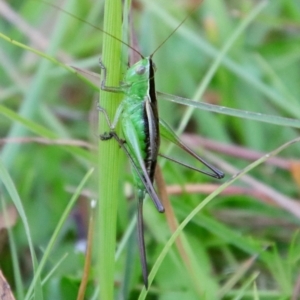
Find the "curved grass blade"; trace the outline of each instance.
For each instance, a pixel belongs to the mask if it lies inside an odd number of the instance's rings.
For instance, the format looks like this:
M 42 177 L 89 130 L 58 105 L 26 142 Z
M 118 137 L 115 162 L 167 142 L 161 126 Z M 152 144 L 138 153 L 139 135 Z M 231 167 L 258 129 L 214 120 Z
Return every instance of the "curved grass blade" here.
M 286 98 L 279 93 L 272 87 L 262 82 L 251 74 L 245 71 L 243 67 L 228 57 L 223 57 L 222 63 L 225 67 L 237 76 L 243 79 L 246 83 L 259 91 L 264 95 L 272 102 L 295 118 L 299 118 L 299 106 L 291 102 L 290 105 L 286 105 Z M 183 27 L 178 32 L 181 36 L 194 44 L 196 48 L 209 57 L 213 58 L 217 58 L 219 54 L 219 50 L 207 42 L 199 36 L 198 32 L 196 33 L 190 31 Z M 153 11 L 163 20 L 164 20 L 166 25 L 171 28 L 175 27 L 178 21 L 159 6 L 154 1 L 150 1 L 142 0 L 142 1 L 149 9 Z M 257 9 L 261 11 L 263 9 L 271 2 L 267 1 L 262 1 L 257 5 Z
M 158 95 L 167 100 L 176 103 L 202 110 L 207 111 L 218 113 L 241 118 L 246 119 L 258 121 L 276 125 L 296 128 L 300 128 L 300 120 L 298 119 L 286 118 L 278 116 L 270 115 L 242 110 L 220 106 L 202 102 L 198 102 L 185 98 L 181 97 L 158 92 Z
M 94 169 L 90 169 L 83 178 L 79 184 L 69 202 L 69 203 L 62 214 L 60 219 L 58 223 L 46 248 L 43 256 L 36 271 L 36 273 L 31 283 L 26 295 L 25 300 L 27 300 L 31 299 L 31 298 L 34 286 L 35 287 L 37 279 L 40 275 L 45 265 L 47 260 L 49 257 L 50 253 L 53 248 L 60 231 L 61 230 L 63 225 L 70 213 L 70 212 L 79 196 L 84 186 L 93 173 Z
M 75 71 L 73 67 L 67 65 L 61 62 L 55 58 L 38 50 L 28 46 L 14 39 L 13 39 L 6 35 L 0 32 L 0 38 L 18 47 L 31 52 L 47 60 L 60 67 L 77 76 L 85 82 L 92 87 L 97 90 L 99 90 L 99 84 L 95 84 L 95 82 L 87 79 L 86 77 L 81 75 L 81 73 Z
M 268 159 L 276 155 L 285 149 L 296 143 L 300 143 L 300 138 L 296 138 L 286 143 L 252 163 L 242 170 L 236 174 L 229 180 L 223 184 L 217 189 L 207 197 L 186 217 L 174 233 L 170 238 L 161 252 L 154 265 L 149 275 L 149 286 L 150 286 L 160 266 L 168 252 L 170 248 L 173 244 L 175 240 L 183 230 L 187 224 L 191 221 L 194 216 L 198 213 L 209 203 L 225 189 L 244 175 L 259 165 L 263 163 Z M 143 289 L 138 299 L 141 300 L 145 299 L 147 293 L 146 289 Z
M 17 113 L 4 106 L 0 104 L 0 114 L 8 118 L 14 122 L 17 122 L 21 124 L 30 131 L 34 133 L 39 136 L 53 140 L 57 138 L 58 138 L 57 134 L 46 128 L 32 121 L 21 116 Z M 86 159 L 90 159 L 91 157 L 89 152 L 83 149 L 76 147 L 69 146 L 65 146 L 61 145 L 65 150 L 70 152 L 73 154 Z
M 33 243 L 31 237 L 30 229 L 29 226 L 26 215 L 23 205 L 16 188 L 12 179 L 9 174 L 7 170 L 4 166 L 1 160 L 0 161 L 0 177 L 2 184 L 5 187 L 19 214 L 23 223 L 30 252 L 33 263 L 33 269 L 36 270 L 35 259 L 36 255 L 35 254 Z

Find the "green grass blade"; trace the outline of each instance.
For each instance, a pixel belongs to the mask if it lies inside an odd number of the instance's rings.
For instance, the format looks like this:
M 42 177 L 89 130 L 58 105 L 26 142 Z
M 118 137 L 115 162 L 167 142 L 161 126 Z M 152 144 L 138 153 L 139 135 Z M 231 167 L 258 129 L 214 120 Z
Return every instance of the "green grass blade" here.
M 14 277 L 16 288 L 16 293 L 17 299 L 24 299 L 24 288 L 22 280 L 21 272 L 21 268 L 19 263 L 17 249 L 15 238 L 13 232 L 10 227 L 9 225 L 7 228 L 9 240 L 10 249 L 12 258 L 13 270 Z M 4 217 L 5 217 L 5 222 L 8 222 L 7 217 L 8 217 L 6 213 L 5 214 L 5 209 L 6 209 L 4 200 L 1 198 Z
M 29 119 L 33 117 L 38 109 L 40 100 L 47 89 L 47 75 L 51 67 L 50 62 L 46 61 L 41 61 L 33 81 L 26 94 L 21 106 L 19 110 L 19 114 Z M 60 44 L 63 37 L 65 28 L 64 23 L 64 19 L 66 16 L 61 15 L 60 20 L 54 24 L 56 24 L 54 32 L 52 36 L 51 41 L 48 47 L 48 52 L 50 55 L 56 52 Z M 17 154 L 20 150 L 21 145 L 16 145 L 6 144 L 2 150 L 2 158 L 6 166 L 7 166 L 9 169 Z M 20 124 L 14 124 L 10 130 L 8 137 L 20 137 L 27 133 L 24 127 L 20 126 Z M 72 0 L 68 3 L 72 5 Z M 0 37 L 3 37 L 2 33 Z
M 232 299 L 235 300 L 239 300 L 244 298 L 245 297 L 245 293 L 251 284 L 253 284 L 258 277 L 259 276 L 259 272 L 255 272 L 241 287 L 239 290 L 238 295 Z
M 243 67 L 231 59 L 232 58 L 225 57 L 222 61 L 222 65 L 224 66 L 238 77 L 244 80 L 249 85 L 253 88 L 265 95 L 269 100 L 277 105 L 292 116 L 298 118 L 300 114 L 298 106 L 291 103 L 288 105 L 286 105 L 287 101 L 288 100 L 272 87 L 265 84 L 248 72 L 245 71 Z M 183 38 L 190 41 L 203 53 L 209 57 L 213 58 L 217 58 L 219 54 L 219 50 L 218 50 L 201 37 L 198 33 L 195 33 L 184 27 L 177 31 Z M 166 25 L 170 27 L 171 29 L 177 26 L 178 22 L 175 18 L 168 14 L 166 10 L 162 10 L 156 2 L 143 0 L 144 4 L 163 20 L 164 20 Z M 270 1 L 267 1 L 268 5 L 272 5 Z
M 115 252 L 116 246 L 116 230 L 118 201 L 120 197 L 119 178 L 121 177 L 120 154 L 121 152 L 117 144 L 113 139 L 109 141 L 99 141 L 98 168 L 99 171 L 98 176 L 99 183 L 98 230 L 96 245 L 98 253 L 97 273 L 99 277 L 100 292 L 99 299 L 105 299 L 110 300 L 114 299 Z M 121 62 L 121 46 L 120 42 L 104 34 L 103 39 L 102 61 L 107 69 L 107 75 L 106 82 L 108 86 L 118 86 L 121 78 L 120 70 Z M 121 40 L 122 28 L 121 24 L 122 16 L 122 9 L 120 0 L 113 0 L 105 2 L 104 19 L 104 25 L 103 29 Z M 120 101 L 120 95 L 109 92 L 100 91 L 100 104 L 106 111 L 109 117 L 112 119 Z M 109 130 L 107 123 L 102 113 L 99 114 L 99 130 L 100 134 Z
M 33 266 L 34 271 L 35 269 L 35 257 L 36 257 L 33 245 L 29 226 L 24 208 L 14 183 L 9 174 L 7 170 L 3 164 L 1 160 L 0 161 L 0 178 L 2 183 L 6 189 L 12 200 L 22 220 L 25 231 L 32 260 Z M 40 277 L 37 277 L 37 281 L 38 279 Z
M 87 79 L 86 77 L 81 75 L 81 73 L 79 73 L 73 68 L 61 62 L 55 58 L 48 54 L 33 48 L 13 39 L 5 34 L 0 32 L 0 38 L 18 47 L 31 52 L 47 60 L 57 66 L 62 68 L 71 73 L 72 73 L 77 76 L 93 88 L 97 90 L 99 89 L 92 81 Z
M 81 192 L 84 186 L 91 176 L 94 170 L 95 169 L 90 169 L 83 178 L 76 189 L 67 206 L 61 216 L 59 222 L 58 222 L 50 240 L 45 250 L 42 258 L 37 269 L 34 277 L 31 283 L 26 295 L 25 300 L 29 300 L 31 298 L 33 290 L 36 284 L 37 278 L 40 276 L 52 249 L 53 249 L 55 243 L 64 223 L 68 217 Z
M 240 117 L 238 118 L 253 120 L 266 123 L 296 128 L 300 128 L 300 119 L 294 119 L 271 115 L 247 111 L 231 108 L 215 105 L 203 102 L 198 102 L 185 98 L 172 95 L 165 94 L 163 93 L 159 93 L 163 98 L 169 101 L 184 105 L 189 105 L 188 106 L 203 110 L 236 117 Z
M 4 106 L 0 104 L 0 114 L 12 120 L 12 121 L 20 123 L 23 126 L 28 130 L 34 133 L 39 136 L 52 140 L 54 140 L 59 137 L 57 134 L 50 130 L 40 125 L 35 122 L 25 118 Z M 77 147 L 67 146 L 62 146 L 65 150 L 70 152 L 74 155 L 79 155 L 77 156 L 82 157 L 90 161 L 91 157 L 91 154 L 85 150 L 81 149 Z
M 228 39 L 213 62 L 211 66 L 206 73 L 196 92 L 193 97 L 194 100 L 200 99 L 203 97 L 205 90 L 206 90 L 225 57 L 228 52 L 232 48 L 239 37 L 244 33 L 247 28 L 251 23 L 262 11 L 267 5 L 267 1 L 261 1 L 240 23 L 233 32 Z M 192 114 L 193 110 L 193 105 L 187 109 L 187 110 L 183 116 L 177 131 L 181 133 L 186 126 Z M 221 107 L 218 112 L 223 111 Z M 244 113 L 242 118 L 248 113 Z
M 57 262 L 43 279 L 42 282 L 43 287 L 52 276 L 55 272 L 61 265 L 66 258 L 67 258 L 69 254 L 67 253 L 65 253 L 61 258 L 61 259 L 57 261 Z
M 249 271 L 249 270 L 253 265 L 258 255 L 255 255 L 246 261 L 237 268 L 233 274 L 224 284 L 220 289 L 218 292 L 218 297 L 219 299 L 223 299 L 227 294 L 227 293 L 233 289 L 233 288 L 245 274 L 245 273 Z
M 184 228 L 197 213 L 198 213 L 209 203 L 226 188 L 231 185 L 240 178 L 259 165 L 263 163 L 268 159 L 276 155 L 288 147 L 296 143 L 300 142 L 300 137 L 286 143 L 276 149 L 270 153 L 265 155 L 259 159 L 249 165 L 241 171 L 233 176 L 232 178 L 223 184 L 207 197 L 188 215 L 173 234 L 166 244 L 161 253 L 157 259 L 149 275 L 149 286 L 150 286 L 161 264 L 164 259 L 170 248 Z M 139 300 L 145 299 L 147 292 L 144 287 L 139 297 Z

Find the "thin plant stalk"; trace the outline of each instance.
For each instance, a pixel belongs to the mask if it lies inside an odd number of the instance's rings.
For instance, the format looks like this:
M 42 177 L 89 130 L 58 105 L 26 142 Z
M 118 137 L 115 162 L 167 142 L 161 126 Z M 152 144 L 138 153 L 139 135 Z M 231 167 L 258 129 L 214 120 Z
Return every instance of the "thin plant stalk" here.
M 117 209 L 120 189 L 119 183 L 120 171 L 120 153 L 119 148 L 113 139 L 108 141 L 99 141 L 99 152 L 98 156 L 99 176 L 99 194 L 98 217 L 98 225 L 96 230 L 99 230 L 95 248 L 97 252 L 98 260 L 97 270 L 98 270 L 100 290 L 99 299 L 105 299 L 109 300 L 114 299 L 114 284 L 115 262 Z M 120 84 L 121 48 L 121 43 L 115 39 L 107 35 L 103 35 L 103 48 L 101 61 L 107 70 L 106 84 L 109 86 L 117 86 Z M 104 20 L 103 27 L 105 31 L 121 40 L 122 26 L 121 22 L 122 18 L 122 9 L 120 0 L 105 1 Z M 120 95 L 113 93 L 100 90 L 100 104 L 106 111 L 111 121 L 120 102 Z M 109 128 L 103 113 L 99 113 L 99 134 L 109 131 Z

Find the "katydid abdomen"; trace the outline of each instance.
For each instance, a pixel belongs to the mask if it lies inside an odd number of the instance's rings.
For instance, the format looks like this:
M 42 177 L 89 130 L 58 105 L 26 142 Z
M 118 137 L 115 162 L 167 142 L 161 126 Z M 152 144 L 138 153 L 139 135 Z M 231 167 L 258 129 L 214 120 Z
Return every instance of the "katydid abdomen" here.
M 157 160 L 159 145 L 159 140 L 158 122 L 155 122 L 155 124 L 151 123 L 152 129 L 155 131 L 156 147 L 153 148 L 150 141 L 150 137 L 149 122 L 147 116 L 144 100 L 140 101 L 136 99 L 128 98 L 124 100 L 126 103 L 122 117 L 121 122 L 122 131 L 127 144 L 129 149 L 130 149 L 131 153 L 135 153 L 135 150 L 131 142 L 132 133 L 127 132 L 133 132 L 136 136 L 138 144 L 147 173 L 152 183 L 154 179 L 154 174 Z M 144 185 L 140 178 L 136 172 L 134 172 L 134 178 L 135 184 L 138 189 L 145 190 Z M 136 164 L 139 165 L 137 159 L 134 154 L 133 156 Z M 138 169 L 142 172 L 141 168 Z

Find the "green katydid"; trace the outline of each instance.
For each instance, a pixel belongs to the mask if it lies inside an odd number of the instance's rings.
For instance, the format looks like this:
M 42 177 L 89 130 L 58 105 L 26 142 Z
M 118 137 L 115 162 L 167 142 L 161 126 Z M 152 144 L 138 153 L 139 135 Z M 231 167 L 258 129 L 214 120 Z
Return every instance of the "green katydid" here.
M 224 173 L 205 161 L 182 142 L 165 122 L 159 119 L 158 114 L 154 75 L 155 68 L 152 58 L 158 49 L 171 37 L 187 18 L 187 16 L 169 35 L 156 49 L 150 56 L 144 57 L 141 53 L 125 42 L 115 37 L 109 33 L 87 22 L 88 24 L 124 44 L 138 54 L 142 59 L 136 63 L 127 70 L 122 85 L 115 87 L 106 86 L 106 67 L 100 62 L 100 66 L 104 73 L 104 79 L 101 84 L 101 89 L 111 92 L 124 93 L 124 98 L 116 112 L 113 122 L 111 122 L 105 110 L 99 106 L 99 110 L 105 115 L 110 131 L 100 135 L 101 140 L 105 141 L 114 138 L 130 159 L 134 172 L 134 179 L 138 192 L 138 232 L 140 255 L 144 284 L 148 288 L 148 276 L 145 246 L 144 242 L 143 215 L 142 205 L 146 192 L 150 196 L 159 212 L 164 212 L 164 208 L 156 192 L 153 187 L 154 176 L 158 155 L 214 178 L 221 179 L 224 177 Z M 172 158 L 163 155 L 159 153 L 160 139 L 160 134 L 167 139 L 178 146 L 206 166 L 211 171 L 204 171 L 187 165 Z M 123 136 L 122 140 L 115 131 L 115 127 L 120 120 Z M 41 1 L 58 9 L 82 21 L 85 21 L 57 6 L 47 2 Z M 90 72 L 76 68 L 78 72 L 91 76 L 95 76 Z
M 105 85 L 105 74 L 101 86 L 102 89 L 113 92 L 121 92 L 125 94 L 124 98 L 117 110 L 113 123 L 111 123 L 104 109 L 100 107 L 99 108 L 105 115 L 111 131 L 100 136 L 102 140 L 107 140 L 113 137 L 124 150 L 127 155 L 130 159 L 134 169 L 135 182 L 138 190 L 138 231 L 140 252 L 144 283 L 147 288 L 148 284 L 148 276 L 145 247 L 143 236 L 143 227 L 142 206 L 146 191 L 149 194 L 159 212 L 164 212 L 164 208 L 152 186 L 153 182 L 160 142 L 160 133 L 166 138 L 175 143 L 207 167 L 212 173 L 196 169 L 198 171 L 212 177 L 219 179 L 224 177 L 224 173 L 217 169 L 206 162 L 180 141 L 180 140 L 165 122 L 159 120 L 158 115 L 154 76 L 154 68 L 152 60 L 153 53 L 151 56 L 145 58 L 141 55 L 142 59 L 127 70 L 124 80 L 124 85 L 119 87 L 109 87 Z M 119 119 L 121 119 L 121 126 L 124 140 L 120 139 L 114 130 Z M 101 68 L 106 72 L 105 66 L 101 65 Z
M 113 122 L 111 123 L 104 109 L 99 106 L 99 110 L 103 112 L 107 120 L 111 132 L 103 134 L 99 137 L 103 140 L 115 139 L 123 149 L 131 161 L 134 171 L 134 177 L 136 186 L 138 190 L 138 231 L 140 254 L 144 284 L 148 288 L 148 276 L 143 228 L 143 211 L 142 207 L 146 192 L 149 194 L 159 212 L 164 212 L 164 208 L 153 188 L 154 175 L 157 161 L 157 157 L 159 155 L 160 134 L 183 149 L 207 167 L 211 171 L 209 172 L 193 168 L 195 170 L 215 178 L 220 179 L 224 177 L 224 173 L 206 162 L 180 141 L 180 140 L 167 124 L 163 121 L 159 119 L 158 114 L 154 75 L 155 69 L 152 58 L 157 49 L 178 29 L 176 28 L 162 44 L 148 57 L 143 57 L 137 50 L 132 49 L 141 56 L 141 60 L 136 63 L 127 70 L 122 85 L 115 87 L 106 86 L 106 69 L 104 65 L 100 63 L 101 68 L 104 72 L 104 78 L 101 84 L 101 89 L 105 91 L 123 93 L 124 97 L 116 112 Z M 124 140 L 120 139 L 114 130 L 118 121 L 120 121 Z M 181 163 L 171 158 L 172 161 Z

